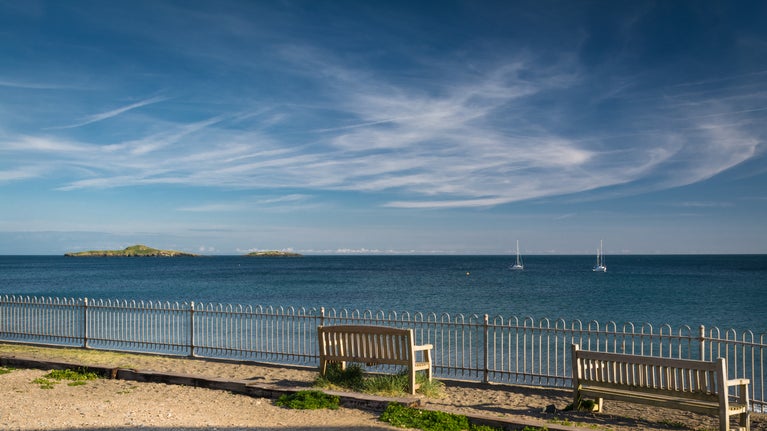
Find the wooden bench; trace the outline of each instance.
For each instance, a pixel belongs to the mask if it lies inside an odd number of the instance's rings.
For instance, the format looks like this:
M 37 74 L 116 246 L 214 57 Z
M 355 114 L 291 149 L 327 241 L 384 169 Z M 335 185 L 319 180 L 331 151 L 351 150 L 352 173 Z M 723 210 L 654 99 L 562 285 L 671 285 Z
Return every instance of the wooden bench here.
M 577 344 L 572 345 L 572 370 L 574 394 L 574 407 L 579 406 L 583 397 L 593 397 L 596 401 L 596 410 L 601 411 L 604 398 L 682 410 L 711 415 L 719 417 L 720 431 L 729 431 L 730 416 L 739 415 L 739 429 L 750 430 L 748 389 L 749 379 L 728 379 L 725 359 L 721 358 L 712 362 L 609 353 L 580 350 Z M 729 401 L 728 390 L 732 387 L 738 387 L 738 397 L 736 402 Z
M 351 362 L 371 364 L 386 364 L 406 366 L 409 372 L 409 389 L 411 394 L 415 394 L 417 387 L 415 376 L 417 371 L 425 371 L 429 381 L 432 377 L 431 344 L 415 346 L 412 329 L 404 329 L 382 326 L 348 325 L 336 325 L 334 326 L 318 326 L 318 336 L 320 359 L 320 374 L 325 375 L 328 363 L 333 362 L 339 362 L 345 370 L 345 362 Z M 419 362 L 416 357 L 418 352 L 422 352 L 423 359 Z

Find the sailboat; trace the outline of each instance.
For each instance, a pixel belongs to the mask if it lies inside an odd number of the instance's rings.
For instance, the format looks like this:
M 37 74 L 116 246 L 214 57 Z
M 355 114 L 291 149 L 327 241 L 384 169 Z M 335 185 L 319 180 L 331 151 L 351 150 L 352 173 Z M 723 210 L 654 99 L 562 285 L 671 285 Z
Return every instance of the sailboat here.
M 509 266 L 509 269 L 514 270 L 524 270 L 524 266 L 522 262 L 521 256 L 519 250 L 519 243 L 517 239 L 516 244 L 516 260 L 514 264 Z
M 592 269 L 592 271 L 597 272 L 606 272 L 607 270 L 604 259 L 604 257 L 602 249 L 603 245 L 602 244 L 602 240 L 600 240 L 600 246 L 598 250 L 597 251 L 596 260 L 596 264 Z

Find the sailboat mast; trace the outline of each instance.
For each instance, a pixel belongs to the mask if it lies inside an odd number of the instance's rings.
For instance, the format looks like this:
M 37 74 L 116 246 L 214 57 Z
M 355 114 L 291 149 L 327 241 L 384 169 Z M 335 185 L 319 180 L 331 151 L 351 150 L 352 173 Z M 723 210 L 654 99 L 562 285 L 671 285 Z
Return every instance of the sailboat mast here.
M 603 246 L 603 242 L 604 241 L 600 240 L 600 265 L 604 267 L 605 266 L 604 261 Z

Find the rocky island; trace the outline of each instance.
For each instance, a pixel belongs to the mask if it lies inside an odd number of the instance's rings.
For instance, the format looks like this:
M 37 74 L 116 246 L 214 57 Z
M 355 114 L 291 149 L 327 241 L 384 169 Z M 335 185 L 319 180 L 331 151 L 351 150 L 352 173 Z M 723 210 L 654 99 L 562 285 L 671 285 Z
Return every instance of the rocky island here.
M 200 255 L 171 250 L 162 250 L 156 249 L 143 245 L 134 245 L 121 250 L 99 250 L 65 253 L 65 256 L 70 257 L 195 257 Z
M 252 257 L 302 257 L 302 255 L 297 253 L 272 250 L 271 250 L 269 251 L 258 251 L 249 253 L 245 256 Z

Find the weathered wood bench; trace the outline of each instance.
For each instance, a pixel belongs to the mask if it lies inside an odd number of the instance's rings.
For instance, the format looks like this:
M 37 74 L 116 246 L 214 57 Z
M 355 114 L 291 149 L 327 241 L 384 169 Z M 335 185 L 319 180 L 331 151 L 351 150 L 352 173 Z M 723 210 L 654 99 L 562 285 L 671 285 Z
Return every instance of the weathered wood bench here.
M 409 374 L 409 389 L 411 394 L 415 394 L 417 388 L 416 379 L 416 371 L 425 371 L 429 381 L 432 377 L 431 344 L 415 345 L 412 329 L 404 329 L 382 326 L 352 325 L 335 325 L 333 326 L 318 326 L 318 336 L 320 360 L 320 374 L 325 375 L 328 363 L 337 361 L 345 370 L 346 362 L 373 364 L 385 364 L 407 366 Z M 417 352 L 422 352 L 422 360 L 417 360 Z
M 578 406 L 585 397 L 593 397 L 596 401 L 596 411 L 602 411 L 603 398 L 701 413 L 719 417 L 720 431 L 729 431 L 730 416 L 739 415 L 739 429 L 750 430 L 748 379 L 728 379 L 725 359 L 721 358 L 712 362 L 609 353 L 580 350 L 578 345 L 572 344 L 572 370 L 574 394 L 574 407 Z M 737 401 L 731 402 L 727 393 L 731 387 L 738 387 Z

